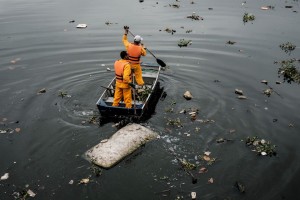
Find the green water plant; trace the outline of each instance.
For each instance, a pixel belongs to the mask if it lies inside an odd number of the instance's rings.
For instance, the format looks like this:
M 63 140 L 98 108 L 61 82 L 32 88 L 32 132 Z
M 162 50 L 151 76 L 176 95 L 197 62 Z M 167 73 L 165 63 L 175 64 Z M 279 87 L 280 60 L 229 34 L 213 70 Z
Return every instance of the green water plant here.
M 292 44 L 291 42 L 287 42 L 287 43 L 280 44 L 279 47 L 287 53 L 289 53 L 294 50 L 295 50 L 296 46 L 297 45 Z
M 245 23 L 249 21 L 254 21 L 255 20 L 255 16 L 253 14 L 245 13 L 243 17 L 243 22 Z
M 278 70 L 278 75 L 279 77 L 283 76 L 284 82 L 287 81 L 289 83 L 294 82 L 300 84 L 300 71 L 297 69 L 295 64 L 297 60 L 299 63 L 299 60 L 294 59 L 290 59 L 288 60 L 284 60 L 280 62 L 280 66 L 281 65 Z

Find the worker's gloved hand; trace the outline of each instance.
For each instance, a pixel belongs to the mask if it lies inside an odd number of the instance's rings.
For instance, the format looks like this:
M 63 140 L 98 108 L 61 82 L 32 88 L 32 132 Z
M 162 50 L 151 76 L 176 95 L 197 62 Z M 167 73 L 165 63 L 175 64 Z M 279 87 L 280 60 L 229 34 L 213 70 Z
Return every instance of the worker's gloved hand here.
M 132 83 L 128 83 L 128 85 L 134 89 L 136 89 L 136 85 Z

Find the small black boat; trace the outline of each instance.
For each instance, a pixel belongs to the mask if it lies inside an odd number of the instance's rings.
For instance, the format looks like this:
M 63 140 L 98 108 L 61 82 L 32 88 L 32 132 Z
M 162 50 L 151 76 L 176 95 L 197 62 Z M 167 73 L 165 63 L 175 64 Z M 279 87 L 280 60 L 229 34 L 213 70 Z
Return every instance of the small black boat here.
M 132 108 L 125 108 L 125 105 L 123 101 L 120 102 L 118 107 L 112 106 L 114 97 L 115 77 L 113 79 L 106 88 L 98 100 L 96 104 L 100 112 L 101 116 L 105 117 L 122 116 L 136 116 L 141 117 L 144 113 L 148 111 L 153 104 L 152 102 L 156 98 L 155 95 L 160 88 L 160 84 L 158 80 L 159 74 L 160 74 L 161 66 L 157 64 L 149 63 L 142 63 L 141 65 L 142 69 L 142 73 L 143 79 L 145 83 L 143 87 L 139 89 L 134 90 L 132 93 L 133 97 L 132 98 Z

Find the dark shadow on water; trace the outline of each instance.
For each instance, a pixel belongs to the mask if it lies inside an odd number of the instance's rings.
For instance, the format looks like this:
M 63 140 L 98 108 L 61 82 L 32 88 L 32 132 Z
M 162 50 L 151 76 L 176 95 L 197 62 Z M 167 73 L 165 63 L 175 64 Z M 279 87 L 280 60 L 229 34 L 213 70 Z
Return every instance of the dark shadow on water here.
M 163 101 L 167 95 L 166 92 L 162 91 L 165 89 L 162 87 L 160 87 L 160 83 L 159 81 L 154 91 L 144 112 L 142 116 L 120 116 L 122 115 L 116 116 L 99 116 L 99 125 L 100 127 L 108 123 L 112 122 L 116 124 L 118 128 L 121 128 L 125 126 L 129 123 L 143 123 L 150 119 L 155 112 L 155 109 L 157 104 L 159 100 Z

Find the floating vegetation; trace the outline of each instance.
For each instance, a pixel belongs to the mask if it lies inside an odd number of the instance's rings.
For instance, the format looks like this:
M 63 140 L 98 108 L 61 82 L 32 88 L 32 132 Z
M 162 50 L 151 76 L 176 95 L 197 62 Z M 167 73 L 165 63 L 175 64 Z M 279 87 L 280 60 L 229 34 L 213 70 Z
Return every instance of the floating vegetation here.
M 178 43 L 178 46 L 181 47 L 187 47 L 187 46 L 192 44 L 191 40 L 180 39 Z
M 177 126 L 178 127 L 183 127 L 181 120 L 178 118 L 174 119 L 168 119 L 167 125 Z
M 300 84 L 300 72 L 297 70 L 295 65 L 296 59 L 291 59 L 289 60 L 285 60 L 280 63 L 281 65 L 278 70 L 278 75 L 280 76 L 278 77 L 283 76 L 284 82 L 287 81 L 289 83 L 294 82 Z M 299 60 L 298 61 L 299 63 Z
M 284 43 L 278 46 L 287 53 L 291 53 L 291 51 L 295 50 L 296 46 L 291 43 L 292 42 L 286 42 L 288 43 Z
M 243 17 L 243 22 L 245 23 L 249 21 L 254 21 L 255 20 L 255 16 L 253 14 L 245 13 Z
M 193 31 L 191 30 L 186 30 L 186 33 L 191 33 Z
M 177 31 L 173 29 L 166 28 L 164 31 L 168 32 L 166 33 L 171 33 L 172 35 Z
M 62 97 L 63 98 L 67 96 L 68 95 L 66 91 L 64 91 L 60 90 L 58 96 Z
M 237 42 L 231 41 L 230 40 L 225 43 L 228 44 L 233 45 Z
M 194 11 L 192 14 L 192 15 L 186 17 L 191 19 L 194 20 L 202 20 L 205 18 L 198 16 L 200 15 L 196 15 Z
M 196 169 L 196 165 L 192 163 L 191 163 L 184 159 L 180 159 L 180 163 L 184 169 L 188 170 L 192 170 Z
M 272 143 L 263 139 L 261 139 L 256 136 L 252 137 L 247 137 L 246 141 L 246 145 L 252 148 L 252 151 L 254 151 L 258 153 L 258 155 L 260 155 L 267 156 L 265 155 L 272 156 L 277 154 L 275 150 L 276 145 L 270 144 Z

